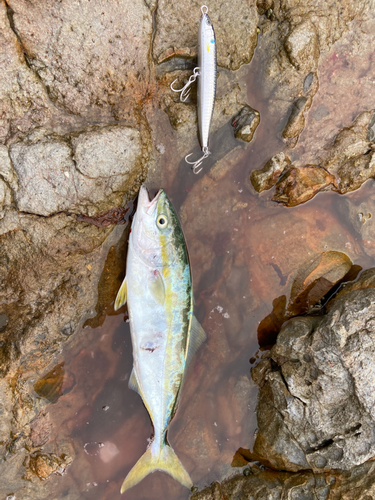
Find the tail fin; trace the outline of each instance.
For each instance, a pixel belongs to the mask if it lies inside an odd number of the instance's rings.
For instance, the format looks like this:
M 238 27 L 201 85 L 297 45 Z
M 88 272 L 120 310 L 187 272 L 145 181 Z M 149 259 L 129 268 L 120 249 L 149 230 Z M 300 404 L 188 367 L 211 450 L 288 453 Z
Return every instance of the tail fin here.
M 184 486 L 191 488 L 193 484 L 189 475 L 173 450 L 167 443 L 156 453 L 152 453 L 154 447 L 150 446 L 144 454 L 138 461 L 128 474 L 123 483 L 121 489 L 121 494 L 137 484 L 148 474 L 158 470 L 166 472 L 170 475 Z

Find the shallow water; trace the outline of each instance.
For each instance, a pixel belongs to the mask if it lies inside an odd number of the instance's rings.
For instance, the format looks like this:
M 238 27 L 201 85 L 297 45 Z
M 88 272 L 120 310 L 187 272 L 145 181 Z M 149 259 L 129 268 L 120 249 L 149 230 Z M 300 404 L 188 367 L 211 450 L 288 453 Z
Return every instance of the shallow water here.
M 255 168 L 260 168 L 273 154 L 286 149 L 279 136 L 285 116 L 276 116 L 268 106 L 268 96 L 262 95 L 260 58 L 256 55 L 246 74 L 249 104 L 261 113 L 261 123 L 252 142 L 247 146 L 233 139 L 229 124 L 223 127 L 213 140 L 227 157 L 222 161 L 231 166 L 225 175 L 211 176 L 209 160 L 201 174 L 194 176 L 182 160 L 179 168 L 172 152 L 162 157 L 162 185 L 179 211 L 190 257 L 194 283 L 195 313 L 208 335 L 207 341 L 198 352 L 189 370 L 177 413 L 170 427 L 168 439 L 198 488 L 237 471 L 229 466 L 238 447 L 251 448 L 256 428 L 255 412 L 257 388 L 251 380 L 249 359 L 258 356 L 257 326 L 272 310 L 272 301 L 282 295 L 289 297 L 292 284 L 298 270 L 310 260 L 324 251 L 334 250 L 346 253 L 354 263 L 365 269 L 374 266 L 374 259 L 367 255 L 361 239 L 341 214 L 342 196 L 335 193 L 321 193 L 308 203 L 292 209 L 271 202 L 271 192 L 256 194 L 249 183 L 249 173 Z M 120 487 L 125 476 L 145 450 L 153 428 L 140 397 L 127 387 L 132 365 L 131 342 L 125 310 L 115 315 L 112 307 L 116 292 L 104 284 L 118 278 L 118 268 L 107 259 L 100 286 L 111 296 L 107 309 L 99 309 L 96 324 L 93 320 L 69 344 L 56 364 L 63 363 L 64 377 L 59 389 L 60 398 L 48 408 L 53 421 L 59 423 L 56 438 L 58 442 L 68 441 L 75 451 L 76 458 L 63 477 L 54 476 L 49 482 L 56 499 L 65 497 L 95 500 L 120 499 Z M 291 157 L 300 164 L 319 158 L 319 148 L 343 125 L 349 125 L 359 111 L 368 109 L 365 90 L 338 112 L 338 104 L 344 91 L 340 86 L 340 72 L 363 71 L 346 64 L 337 64 L 339 56 L 332 58 L 331 54 L 322 61 L 320 88 L 310 111 L 305 131 Z M 168 476 L 158 472 L 145 479 L 125 495 L 128 500 L 151 499 L 187 499 L 190 493 Z M 373 192 L 373 181 L 369 181 L 358 191 L 346 196 L 356 204 L 370 198 Z M 123 238 L 115 251 L 117 264 L 122 261 L 125 267 L 127 226 Z M 347 60 L 356 55 L 344 44 L 333 48 L 334 55 L 344 53 Z M 163 141 L 170 146 L 175 134 L 171 128 L 165 127 Z M 323 118 L 317 111 L 323 102 L 330 113 Z M 154 194 L 160 186 L 150 184 L 150 193 Z M 337 74 L 333 82 L 331 68 Z

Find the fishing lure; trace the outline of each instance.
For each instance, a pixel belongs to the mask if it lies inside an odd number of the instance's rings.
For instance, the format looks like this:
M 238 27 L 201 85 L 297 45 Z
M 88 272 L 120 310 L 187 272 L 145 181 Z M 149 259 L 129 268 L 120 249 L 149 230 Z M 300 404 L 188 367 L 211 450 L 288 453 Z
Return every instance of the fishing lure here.
M 204 4 L 201 8 L 202 16 L 200 23 L 198 37 L 198 67 L 194 68 L 193 72 L 185 86 L 181 89 L 174 89 L 173 86 L 176 80 L 171 84 L 171 89 L 175 92 L 180 92 L 180 101 L 185 102 L 190 94 L 190 86 L 194 83 L 198 76 L 198 115 L 199 135 L 203 156 L 194 162 L 188 160 L 190 154 L 185 157 L 185 161 L 192 166 L 194 174 L 198 174 L 202 169 L 201 165 L 204 160 L 211 154 L 208 148 L 209 132 L 213 113 L 216 90 L 216 77 L 217 73 L 216 64 L 216 46 L 214 29 L 211 21 L 208 15 L 208 7 Z

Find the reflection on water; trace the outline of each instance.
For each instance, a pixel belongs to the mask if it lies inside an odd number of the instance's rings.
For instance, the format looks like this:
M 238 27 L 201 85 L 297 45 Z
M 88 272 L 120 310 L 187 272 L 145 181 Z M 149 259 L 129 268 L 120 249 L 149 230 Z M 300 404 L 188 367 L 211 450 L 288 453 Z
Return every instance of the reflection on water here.
M 186 164 L 172 161 L 172 155 L 163 159 L 162 185 L 179 211 L 189 250 L 194 282 L 195 313 L 209 337 L 197 354 L 189 369 L 176 416 L 170 427 L 168 439 L 197 486 L 201 487 L 230 474 L 233 456 L 240 447 L 251 448 L 254 437 L 257 388 L 250 378 L 250 360 L 258 351 L 257 331 L 260 323 L 272 312 L 275 299 L 289 297 L 297 272 L 323 252 L 334 251 L 345 253 L 355 265 L 365 269 L 374 265 L 374 259 L 367 254 L 361 238 L 347 218 L 342 216 L 342 197 L 334 193 L 322 193 L 304 205 L 289 209 L 271 202 L 269 192 L 256 195 L 249 182 L 250 171 L 261 166 L 274 154 L 285 148 L 278 134 L 283 127 L 268 108 L 268 101 L 256 76 L 259 62 L 255 57 L 248 75 L 248 103 L 260 112 L 261 120 L 253 142 L 245 147 L 233 138 L 230 125 L 224 126 L 214 140 L 223 143 L 217 149 L 218 169 L 213 173 L 208 159 L 201 174 L 195 177 Z M 74 498 L 95 500 L 120 499 L 120 487 L 127 473 L 144 452 L 152 432 L 151 424 L 140 397 L 128 388 L 132 357 L 129 329 L 124 309 L 114 314 L 113 303 L 125 265 L 127 229 L 118 247 L 111 250 L 103 271 L 96 310 L 97 314 L 71 342 L 53 373 L 47 374 L 43 397 L 53 397 L 49 410 L 58 441 L 70 443 L 76 457 L 63 477 L 53 477 L 50 482 L 56 498 Z M 168 476 L 159 472 L 149 476 L 125 494 L 127 499 L 188 499 L 189 492 Z M 373 181 L 369 181 L 361 190 L 345 196 L 355 206 L 372 197 Z M 311 137 L 318 126 L 310 120 L 311 134 L 295 154 L 295 160 L 311 153 Z M 330 82 L 323 80 L 312 109 L 319 106 Z M 345 114 L 358 112 L 358 98 L 351 111 L 347 102 Z M 166 143 L 173 137 L 173 130 L 165 130 Z M 151 195 L 160 186 L 151 185 Z

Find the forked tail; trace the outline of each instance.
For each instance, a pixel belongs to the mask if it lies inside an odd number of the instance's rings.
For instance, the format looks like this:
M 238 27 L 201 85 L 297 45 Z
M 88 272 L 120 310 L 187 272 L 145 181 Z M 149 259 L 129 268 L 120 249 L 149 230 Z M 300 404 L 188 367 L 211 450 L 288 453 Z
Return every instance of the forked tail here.
M 165 443 L 159 448 L 157 450 L 151 445 L 130 471 L 123 482 L 121 489 L 121 494 L 137 484 L 147 475 L 157 470 L 166 472 L 179 482 L 184 486 L 191 488 L 193 484 L 189 475 L 173 450 L 169 445 Z

